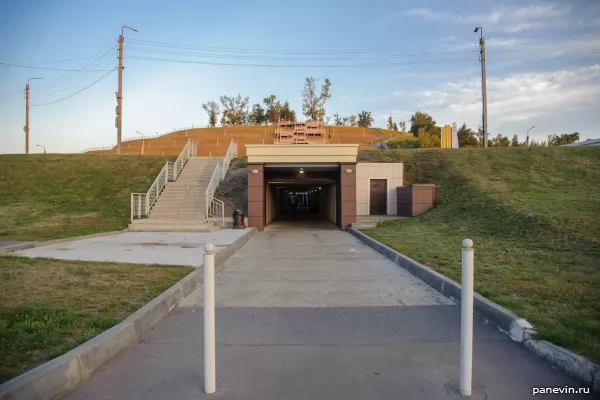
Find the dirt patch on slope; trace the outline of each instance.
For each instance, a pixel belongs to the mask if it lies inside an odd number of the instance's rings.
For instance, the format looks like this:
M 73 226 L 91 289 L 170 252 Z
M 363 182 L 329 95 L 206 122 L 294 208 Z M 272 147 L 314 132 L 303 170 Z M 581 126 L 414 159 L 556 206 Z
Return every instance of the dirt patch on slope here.
M 248 196 L 248 174 L 246 168 L 232 168 L 230 167 L 224 180 L 219 185 L 214 196 L 218 199 L 224 202 L 225 211 L 225 218 L 232 216 L 234 210 L 238 209 L 243 212 L 246 217 L 248 214 L 247 206 Z

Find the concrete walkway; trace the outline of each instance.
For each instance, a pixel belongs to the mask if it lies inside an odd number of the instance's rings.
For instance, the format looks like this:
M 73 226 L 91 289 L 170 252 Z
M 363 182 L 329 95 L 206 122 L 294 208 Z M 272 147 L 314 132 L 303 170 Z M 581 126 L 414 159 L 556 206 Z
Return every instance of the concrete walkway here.
M 205 243 L 210 242 L 214 244 L 217 252 L 229 245 L 246 233 L 249 229 L 225 229 L 212 232 L 127 232 L 108 236 L 84 239 L 51 245 L 15 252 L 11 255 L 35 258 L 49 258 L 70 260 L 150 264 L 196 266 L 202 265 Z
M 286 230 L 278 226 L 257 235 L 217 271 L 217 395 L 203 395 L 203 342 L 201 290 L 195 291 L 163 321 L 143 336 L 141 342 L 114 360 L 88 384 L 76 390 L 67 399 L 264 399 L 457 399 L 460 323 L 460 307 L 346 233 L 328 229 Z M 564 387 L 577 385 L 534 355 L 526 351 L 480 319 L 475 319 L 474 399 L 518 400 L 531 398 L 532 388 L 538 386 Z M 579 398 L 573 396 L 549 395 L 544 398 Z

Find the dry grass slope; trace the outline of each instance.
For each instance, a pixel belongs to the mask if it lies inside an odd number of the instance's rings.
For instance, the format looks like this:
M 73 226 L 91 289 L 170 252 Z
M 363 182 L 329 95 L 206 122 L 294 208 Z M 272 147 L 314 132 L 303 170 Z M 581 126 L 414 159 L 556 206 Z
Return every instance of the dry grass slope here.
M 272 144 L 276 128 L 272 126 L 242 126 L 238 127 L 211 128 L 197 128 L 175 132 L 156 138 L 149 138 L 144 141 L 144 155 L 178 155 L 188 139 L 190 138 L 198 142 L 198 156 L 224 156 L 232 138 L 239 142 L 239 156 L 245 155 L 245 144 Z M 330 143 L 335 144 L 359 144 L 362 150 L 375 149 L 373 143 L 391 136 L 397 136 L 398 132 L 372 128 L 361 128 L 337 126 L 328 126 L 324 128 L 331 136 Z M 140 155 L 142 148 L 142 139 L 124 142 L 122 146 L 122 154 L 129 155 Z M 111 150 L 95 151 L 92 154 L 116 154 L 116 149 Z

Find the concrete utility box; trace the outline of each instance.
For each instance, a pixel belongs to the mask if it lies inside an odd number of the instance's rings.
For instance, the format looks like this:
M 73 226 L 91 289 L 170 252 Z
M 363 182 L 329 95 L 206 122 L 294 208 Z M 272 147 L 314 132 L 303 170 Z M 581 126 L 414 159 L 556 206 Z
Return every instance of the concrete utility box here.
M 400 216 L 411 217 L 420 215 L 432 209 L 435 203 L 435 184 L 414 184 L 407 186 L 397 187 L 397 215 Z

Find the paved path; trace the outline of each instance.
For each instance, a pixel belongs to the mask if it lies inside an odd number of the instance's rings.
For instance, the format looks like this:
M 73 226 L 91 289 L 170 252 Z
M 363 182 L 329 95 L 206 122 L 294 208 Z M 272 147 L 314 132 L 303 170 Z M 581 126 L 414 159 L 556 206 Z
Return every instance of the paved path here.
M 229 229 L 210 232 L 127 232 L 108 236 L 84 239 L 25 250 L 12 253 L 13 256 L 37 257 L 60 259 L 88 261 L 104 261 L 128 263 L 197 266 L 202 265 L 202 257 L 205 243 L 212 242 L 218 252 L 232 243 L 248 231 L 248 229 Z
M 324 229 L 291 231 L 275 227 L 255 237 L 217 271 L 217 395 L 203 395 L 203 342 L 201 290 L 195 291 L 163 321 L 143 336 L 141 342 L 110 363 L 88 384 L 76 390 L 67 399 L 240 399 L 423 399 L 432 400 L 461 398 L 457 393 L 460 325 L 460 311 L 458 306 L 345 232 Z M 572 381 L 477 318 L 475 322 L 474 399 L 507 400 L 530 399 L 533 386 L 578 386 Z M 566 396 L 544 396 L 548 398 L 577 398 Z
M 3 248 L 7 248 L 16 247 L 29 244 L 36 243 L 33 241 L 24 241 L 4 240 L 0 240 L 0 249 Z

